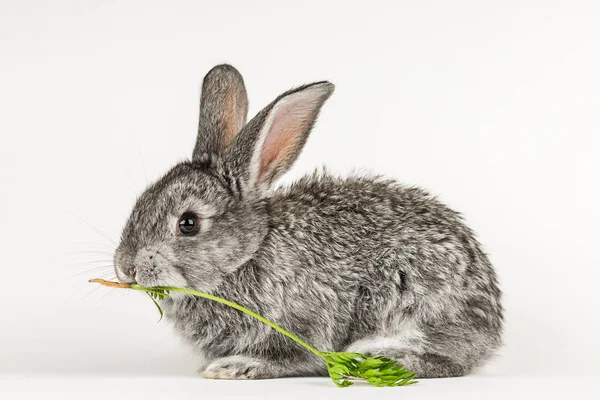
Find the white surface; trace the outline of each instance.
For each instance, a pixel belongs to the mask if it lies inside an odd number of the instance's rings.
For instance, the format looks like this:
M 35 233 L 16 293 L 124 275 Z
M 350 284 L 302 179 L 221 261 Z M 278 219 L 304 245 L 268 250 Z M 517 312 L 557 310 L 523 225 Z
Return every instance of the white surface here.
M 195 370 L 196 361 L 158 318 L 151 303 L 142 294 L 94 289 L 85 280 L 110 271 L 112 242 L 87 225 L 86 221 L 115 241 L 137 194 L 175 162 L 190 155 L 195 140 L 199 87 L 203 74 L 219 62 L 231 62 L 245 75 L 253 115 L 282 91 L 304 82 L 329 79 L 338 86 L 288 181 L 323 164 L 342 174 L 354 167 L 370 169 L 431 190 L 467 217 L 496 265 L 506 297 L 506 346 L 501 356 L 479 373 L 489 375 L 600 375 L 600 297 L 596 294 L 600 278 L 599 217 L 600 2 L 592 1 L 418 1 L 255 1 L 124 2 L 74 1 L 0 1 L 0 232 L 3 310 L 0 314 L 0 373 L 73 375 L 170 375 L 170 380 L 137 378 L 132 388 L 146 390 L 154 384 L 182 385 L 226 392 L 234 388 L 260 388 L 262 384 L 199 383 L 183 377 Z M 7 387 L 18 388 L 32 381 L 51 392 L 69 389 L 72 382 L 38 378 L 8 382 Z M 474 378 L 455 383 L 467 391 L 470 383 L 483 390 L 490 381 Z M 430 385 L 439 395 L 452 391 L 445 381 Z M 527 384 L 528 391 L 551 391 L 553 386 Z M 84 390 L 89 382 L 77 378 L 72 390 Z M 267 383 L 282 390 L 288 381 Z M 130 387 L 125 377 L 114 387 Z M 430 390 L 423 387 L 402 394 Z
M 346 388 L 338 388 L 326 378 L 302 378 L 261 381 L 214 381 L 191 377 L 184 378 L 144 377 L 73 377 L 69 378 L 59 377 L 0 377 L 0 386 L 12 394 L 11 399 L 47 399 L 82 398 L 89 400 L 99 399 L 164 398 L 183 400 L 204 398 L 231 399 L 243 397 L 245 399 L 324 399 L 333 400 L 372 399 L 385 400 L 389 399 L 416 400 L 438 399 L 451 400 L 484 399 L 488 400 L 501 399 L 560 399 L 569 398 L 581 400 L 591 399 L 596 400 L 600 394 L 600 379 L 596 378 L 495 378 L 473 377 L 433 380 L 424 380 L 414 386 L 395 388 L 377 388 L 359 384 Z

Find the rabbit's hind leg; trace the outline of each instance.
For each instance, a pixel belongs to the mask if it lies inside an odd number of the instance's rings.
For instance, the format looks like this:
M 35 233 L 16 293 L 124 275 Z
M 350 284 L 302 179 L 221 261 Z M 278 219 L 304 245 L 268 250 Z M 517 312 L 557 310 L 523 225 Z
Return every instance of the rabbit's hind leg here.
M 396 346 L 394 344 L 403 344 L 395 338 L 386 338 L 382 337 L 369 340 L 361 340 L 349 346 L 347 351 L 361 353 L 371 355 L 381 355 L 397 361 L 407 369 L 414 372 L 417 378 L 433 378 L 456 377 L 465 375 L 469 373 L 471 368 L 461 364 L 448 356 L 425 351 L 411 349 L 410 347 Z

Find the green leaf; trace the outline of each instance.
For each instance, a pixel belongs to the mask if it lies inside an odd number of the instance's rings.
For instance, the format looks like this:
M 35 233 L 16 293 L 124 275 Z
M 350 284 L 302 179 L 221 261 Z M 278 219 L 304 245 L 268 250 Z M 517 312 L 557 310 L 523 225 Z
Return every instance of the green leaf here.
M 413 384 L 417 382 L 414 378 L 414 373 L 406 369 L 396 361 L 382 356 L 373 356 L 357 353 L 331 352 L 322 352 L 323 356 L 327 363 L 328 371 L 335 384 L 341 387 L 346 387 L 354 384 L 349 380 L 352 378 L 362 379 L 375 386 L 403 386 Z
M 160 316 L 159 320 L 156 322 L 160 322 L 162 319 L 164 314 L 162 309 L 155 298 L 154 299 L 153 295 L 148 292 L 146 292 L 153 302 L 157 308 L 159 312 Z

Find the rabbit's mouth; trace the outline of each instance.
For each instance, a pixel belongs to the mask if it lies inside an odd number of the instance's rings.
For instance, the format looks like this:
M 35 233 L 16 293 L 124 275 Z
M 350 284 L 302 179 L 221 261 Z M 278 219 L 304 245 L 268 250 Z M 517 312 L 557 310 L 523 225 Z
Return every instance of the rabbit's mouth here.
M 164 287 L 168 286 L 183 287 L 187 287 L 187 286 L 181 277 L 172 278 L 170 273 L 165 274 L 160 272 L 153 268 L 147 269 L 144 268 L 135 273 L 135 278 L 130 281 L 126 283 L 135 283 L 141 286 L 148 287 Z

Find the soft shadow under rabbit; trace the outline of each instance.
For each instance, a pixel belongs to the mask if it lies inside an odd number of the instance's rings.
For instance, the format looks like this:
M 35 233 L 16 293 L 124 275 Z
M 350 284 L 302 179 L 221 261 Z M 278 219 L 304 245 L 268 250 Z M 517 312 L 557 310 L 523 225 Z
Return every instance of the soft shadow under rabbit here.
M 202 89 L 198 135 L 191 161 L 179 163 L 140 196 L 125 226 L 115 257 L 116 276 L 122 281 L 149 286 L 174 286 L 190 288 L 224 297 L 256 311 L 323 350 L 380 354 L 397 360 L 421 378 L 465 375 L 490 358 L 501 343 L 502 317 L 501 296 L 494 270 L 473 234 L 458 215 L 424 191 L 381 178 L 361 177 L 340 178 L 314 173 L 287 187 L 273 190 L 272 186 L 293 164 L 305 144 L 321 107 L 335 89 L 328 81 L 310 84 L 285 92 L 247 123 L 247 95 L 239 71 L 228 65 L 218 65 L 206 75 Z M 163 301 L 167 319 L 204 359 L 204 377 L 222 379 L 254 379 L 327 374 L 323 361 L 269 327 L 231 308 L 196 297 L 175 294 Z

